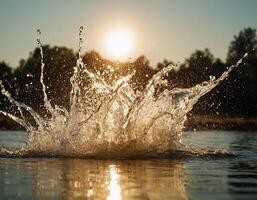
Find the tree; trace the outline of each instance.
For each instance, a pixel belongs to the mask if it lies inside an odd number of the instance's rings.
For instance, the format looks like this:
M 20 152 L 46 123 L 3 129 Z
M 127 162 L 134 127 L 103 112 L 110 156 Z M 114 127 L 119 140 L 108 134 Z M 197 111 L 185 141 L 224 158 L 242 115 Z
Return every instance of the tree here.
M 204 81 L 209 80 L 209 76 L 212 75 L 213 71 L 213 67 L 214 57 L 212 53 L 207 48 L 203 51 L 198 50 L 192 54 L 191 55 L 188 59 L 186 59 L 183 65 L 184 65 L 184 67 L 183 71 L 188 74 L 187 75 L 185 80 L 186 82 L 186 87 L 189 86 L 191 86 L 195 84 L 200 83 Z
M 257 53 L 256 55 L 257 41 L 256 30 L 251 28 L 246 28 L 241 30 L 237 36 L 234 36 L 234 40 L 230 43 L 227 58 L 227 66 L 234 64 L 238 60 L 243 57 L 244 53 L 248 53 L 248 56 L 244 59 L 241 67 L 233 71 L 230 75 L 227 82 L 227 91 L 221 91 L 226 97 L 225 105 L 221 108 L 227 115 L 234 116 L 248 117 L 249 116 L 256 116 L 257 112 L 257 98 L 256 94 L 257 90 Z
M 69 104 L 70 80 L 69 80 L 73 72 L 73 68 L 76 64 L 76 58 L 72 50 L 65 47 L 51 47 L 46 44 L 43 48 L 45 68 L 44 69 L 44 82 L 46 86 L 49 99 L 53 105 L 59 105 L 63 107 L 68 107 Z M 16 78 L 18 83 L 16 88 L 18 95 L 18 100 L 33 107 L 42 111 L 43 107 L 43 98 L 42 87 L 40 82 L 41 68 L 41 60 L 40 49 L 36 48 L 30 55 L 27 60 L 21 60 L 20 65 L 15 69 L 14 74 Z
M 11 67 L 9 66 L 3 61 L 4 62 L 0 62 L 0 80 L 5 81 L 3 80 L 8 80 L 10 77 L 12 73 Z
M 251 54 L 250 57 L 255 57 L 256 59 L 256 52 L 257 44 L 256 29 L 253 29 L 249 27 L 250 28 L 245 28 L 241 31 L 240 31 L 238 35 L 234 36 L 234 40 L 231 42 L 229 47 L 226 62 L 227 60 L 227 64 L 232 64 L 238 60 L 238 59 L 242 58 L 245 53 L 249 53 Z
M 153 68 L 149 66 L 149 60 L 144 56 L 140 56 L 132 63 L 131 64 L 131 70 L 129 71 L 135 70 L 135 74 L 132 79 L 132 84 L 133 82 L 134 89 L 139 90 L 143 90 L 147 84 L 148 82 L 157 71 L 153 69 Z
M 12 76 L 12 68 L 9 66 L 4 62 L 0 62 L 0 79 L 7 90 L 11 90 L 12 88 L 12 80 L 11 82 Z M 0 110 L 6 110 L 6 108 L 10 108 L 11 105 L 5 97 L 0 93 Z

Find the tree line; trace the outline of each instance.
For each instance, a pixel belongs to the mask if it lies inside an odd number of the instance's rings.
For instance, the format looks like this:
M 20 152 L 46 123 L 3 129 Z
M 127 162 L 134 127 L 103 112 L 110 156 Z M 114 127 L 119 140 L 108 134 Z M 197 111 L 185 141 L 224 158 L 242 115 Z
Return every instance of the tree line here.
M 257 45 L 257 41 L 256 30 L 250 27 L 242 30 L 234 37 L 229 46 L 227 56 L 225 61 L 215 57 L 207 48 L 203 50 L 197 50 L 193 53 L 180 65 L 180 69 L 172 71 L 167 75 L 168 85 L 170 89 L 177 87 L 190 87 L 196 84 L 210 79 L 210 76 L 219 77 L 222 73 L 239 59 L 246 53 L 250 54 L 244 61 L 241 67 L 234 70 L 228 78 L 209 93 L 201 98 L 189 115 L 205 115 L 214 116 L 219 115 L 229 117 L 233 117 L 250 118 L 257 117 L 257 55 L 256 51 Z M 40 112 L 44 113 L 42 87 L 40 83 L 40 71 L 41 60 L 40 49 L 36 48 L 27 59 L 20 60 L 19 65 L 15 68 L 10 66 L 4 61 L 0 61 L 0 78 L 7 89 L 15 99 L 28 105 Z M 44 80 L 47 87 L 47 93 L 52 104 L 67 108 L 69 108 L 69 100 L 71 87 L 70 80 L 73 73 L 77 58 L 77 53 L 66 47 L 62 47 L 43 45 L 45 67 L 44 76 Z M 166 59 L 155 66 L 150 66 L 149 60 L 145 56 L 141 56 L 130 62 L 116 62 L 103 58 L 98 52 L 92 51 L 84 54 L 82 58 L 88 69 L 102 76 L 107 82 L 111 83 L 119 77 L 135 71 L 131 84 L 135 90 L 143 90 L 150 78 L 157 72 L 164 67 L 174 62 Z M 4 110 L 10 112 L 17 112 L 16 108 L 11 105 L 3 95 L 0 95 L 0 110 Z M 88 84 L 86 78 L 81 84 L 85 89 Z

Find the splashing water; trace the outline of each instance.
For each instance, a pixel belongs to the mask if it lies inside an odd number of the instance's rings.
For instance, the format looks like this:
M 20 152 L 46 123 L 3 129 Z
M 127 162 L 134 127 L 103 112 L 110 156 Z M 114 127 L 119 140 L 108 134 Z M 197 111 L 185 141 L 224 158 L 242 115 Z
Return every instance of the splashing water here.
M 83 62 L 81 57 L 82 37 L 83 27 L 79 28 L 79 54 L 73 75 L 70 80 L 72 88 L 70 94 L 70 109 L 69 111 L 56 105 L 53 107 L 48 99 L 44 82 L 44 61 L 41 40 L 37 39 L 41 55 L 41 74 L 40 79 L 44 100 L 44 105 L 50 116 L 49 118 L 43 118 L 30 107 L 15 100 L 5 88 L 1 80 L 0 82 L 1 92 L 18 109 L 20 116 L 15 116 L 9 113 L 2 111 L 0 113 L 8 117 L 22 125 L 27 130 L 28 140 L 20 150 L 0 149 L 0 156 L 56 156 L 79 157 L 115 157 L 124 158 L 141 156 L 142 157 L 169 156 L 173 155 L 178 156 L 179 152 L 184 154 L 200 154 L 204 153 L 195 150 L 189 149 L 180 143 L 180 140 L 184 122 L 186 121 L 186 114 L 191 110 L 198 99 L 210 91 L 226 78 L 232 70 L 240 65 L 247 54 L 234 65 L 228 68 L 219 78 L 211 77 L 209 80 L 190 88 L 175 88 L 171 90 L 166 89 L 156 96 L 157 89 L 165 86 L 165 81 L 161 78 L 172 70 L 176 70 L 177 66 L 170 65 L 162 69 L 151 78 L 143 92 L 139 95 L 134 92 L 128 82 L 134 74 L 130 74 L 117 80 L 113 85 L 109 85 L 98 75 L 89 71 Z M 84 107 L 81 99 L 83 98 L 81 85 L 82 77 L 82 73 L 86 73 L 91 80 L 92 84 L 90 99 L 95 101 L 97 105 Z M 31 125 L 29 121 L 25 118 L 24 112 L 28 112 L 33 118 L 36 125 Z M 206 154 L 225 153 L 221 150 L 208 151 L 203 152 Z M 37 30 L 38 35 L 41 35 L 41 31 Z

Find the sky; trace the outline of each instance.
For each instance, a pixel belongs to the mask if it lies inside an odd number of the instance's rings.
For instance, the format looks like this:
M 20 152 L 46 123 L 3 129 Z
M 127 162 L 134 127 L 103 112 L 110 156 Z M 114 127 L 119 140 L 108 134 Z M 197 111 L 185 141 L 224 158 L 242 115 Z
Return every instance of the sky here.
M 181 62 L 197 49 L 202 50 L 207 47 L 215 56 L 224 60 L 226 56 L 229 44 L 235 35 L 245 27 L 257 28 L 257 0 L 141 0 L 42 0 L 0 0 L 0 61 L 4 60 L 12 66 L 17 66 L 21 58 L 26 59 L 31 51 L 37 46 L 36 39 L 37 37 L 36 30 L 40 29 L 42 33 L 42 42 L 45 44 L 64 46 L 77 50 L 78 48 L 78 32 L 80 25 L 84 26 L 84 35 L 83 52 L 94 50 L 98 51 L 102 56 L 108 58 L 108 54 L 106 51 L 104 39 L 108 33 L 118 28 L 125 29 L 129 31 L 133 37 L 133 45 L 127 57 L 134 59 L 141 55 L 145 55 L 149 59 L 152 66 L 166 58 L 167 59 L 176 62 Z

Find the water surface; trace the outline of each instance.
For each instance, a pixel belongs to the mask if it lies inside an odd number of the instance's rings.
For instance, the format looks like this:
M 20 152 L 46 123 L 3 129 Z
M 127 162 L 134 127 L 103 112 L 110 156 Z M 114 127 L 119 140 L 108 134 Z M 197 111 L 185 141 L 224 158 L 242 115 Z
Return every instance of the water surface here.
M 125 160 L 106 160 L 84 159 L 52 158 L 0 158 L 0 199 L 22 199 L 26 200 L 35 199 L 257 199 L 257 134 L 253 132 L 239 132 L 209 131 L 207 132 L 185 132 L 182 138 L 183 142 L 194 147 L 219 148 L 226 148 L 229 152 L 233 152 L 237 156 L 216 156 L 195 157 L 180 159 Z M 19 147 L 26 140 L 24 132 L 0 132 L 0 147 Z

